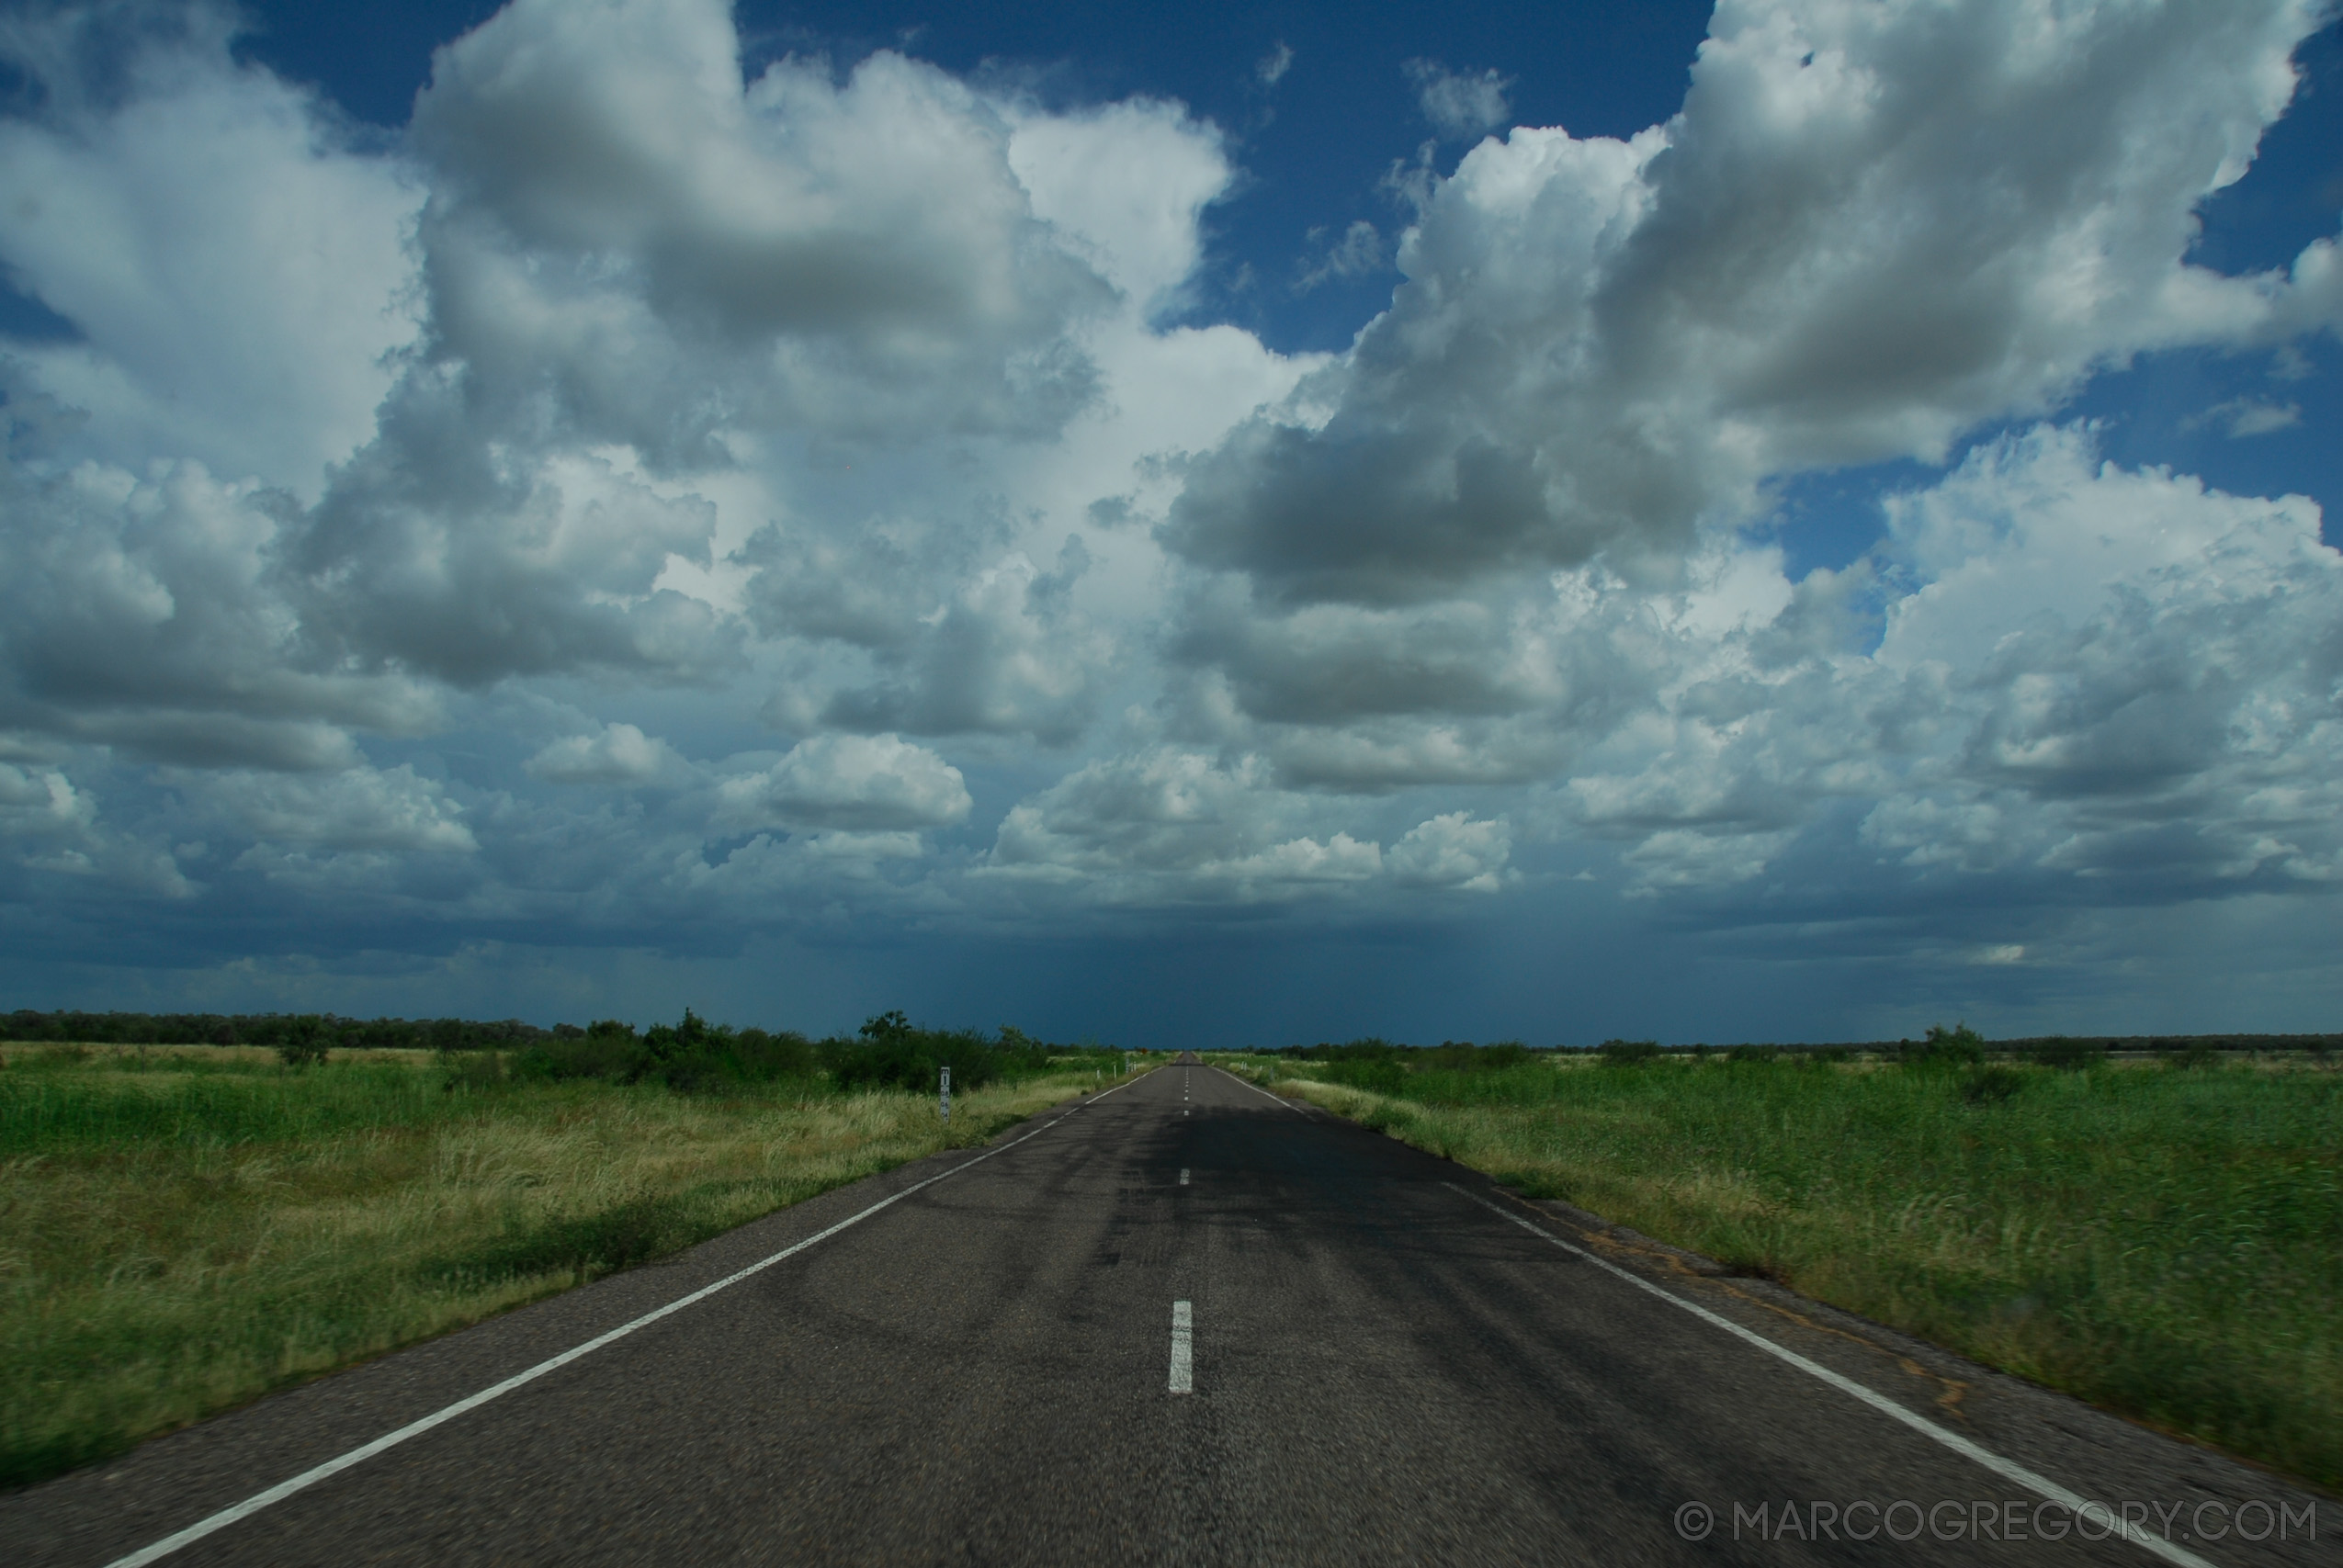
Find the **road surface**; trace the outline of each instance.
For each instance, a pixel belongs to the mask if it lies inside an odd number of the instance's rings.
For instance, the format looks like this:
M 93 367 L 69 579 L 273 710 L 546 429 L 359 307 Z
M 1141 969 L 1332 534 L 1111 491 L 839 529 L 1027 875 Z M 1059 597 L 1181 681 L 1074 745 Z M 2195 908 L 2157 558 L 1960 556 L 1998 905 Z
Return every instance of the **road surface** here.
M 0 1497 L 0 1561 L 9 1564 L 897 1563 L 2303 1563 L 2343 1562 L 2343 1509 L 2242 1466 L 1665 1250 L 1589 1231 L 1586 1215 L 1515 1200 L 1472 1173 L 1189 1061 L 1014 1129 L 979 1156 L 957 1150 L 775 1214 L 663 1264 L 636 1269 L 157 1440 L 116 1461 Z M 221 1525 L 221 1512 L 323 1467 L 331 1472 Z M 617 1337 L 466 1408 L 449 1409 L 617 1330 Z M 369 1455 L 364 1446 L 422 1422 L 422 1429 Z M 2058 1495 L 2108 1506 L 2079 1519 Z

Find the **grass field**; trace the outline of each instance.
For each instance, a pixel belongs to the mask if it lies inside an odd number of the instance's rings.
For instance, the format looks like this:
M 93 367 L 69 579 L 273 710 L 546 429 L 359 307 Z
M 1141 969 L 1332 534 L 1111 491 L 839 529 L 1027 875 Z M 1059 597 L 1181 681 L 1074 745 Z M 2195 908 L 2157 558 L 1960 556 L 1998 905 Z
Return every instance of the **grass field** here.
M 714 1096 L 589 1080 L 447 1089 L 446 1073 L 424 1053 L 371 1053 L 292 1072 L 269 1052 L 229 1047 L 83 1051 L 17 1046 L 0 1053 L 0 1485 L 25 1484 L 276 1388 L 444 1331 L 610 1270 L 697 1242 L 774 1209 L 945 1147 L 979 1145 L 1013 1122 L 1093 1084 L 1089 1067 L 956 1095 L 948 1134 L 931 1097 L 893 1090 L 841 1095 L 801 1081 Z
M 2343 1488 L 2343 1072 L 2305 1058 L 2189 1066 L 2150 1062 L 2066 1071 L 2011 1063 L 1939 1069 L 1858 1062 L 1660 1059 L 1633 1066 L 1544 1059 L 1479 1073 L 1236 1057 L 1220 1060 L 1406 1141 L 1481 1169 L 1531 1196 L 1556 1198 L 2155 1425 L 2200 1438 L 2331 1488 Z

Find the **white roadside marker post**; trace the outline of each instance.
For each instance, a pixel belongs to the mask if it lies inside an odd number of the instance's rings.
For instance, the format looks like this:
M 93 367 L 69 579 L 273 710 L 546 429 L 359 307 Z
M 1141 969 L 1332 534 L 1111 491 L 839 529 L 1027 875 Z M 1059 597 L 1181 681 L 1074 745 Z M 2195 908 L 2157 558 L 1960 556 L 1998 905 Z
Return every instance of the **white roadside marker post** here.
M 948 1126 L 951 1109 L 950 1067 L 945 1064 L 940 1067 L 939 1090 L 939 1109 L 942 1122 Z

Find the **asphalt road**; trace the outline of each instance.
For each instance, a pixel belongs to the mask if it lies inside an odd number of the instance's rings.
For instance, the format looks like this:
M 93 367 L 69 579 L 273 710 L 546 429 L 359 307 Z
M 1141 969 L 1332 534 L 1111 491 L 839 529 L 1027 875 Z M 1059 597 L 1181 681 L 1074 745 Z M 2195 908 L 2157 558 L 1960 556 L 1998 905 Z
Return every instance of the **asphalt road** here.
M 769 1217 L 666 1263 L 634 1270 L 155 1441 L 117 1461 L 0 1497 L 0 1562 L 104 1565 L 796 1245 L 802 1250 L 162 1557 L 169 1564 L 567 1562 L 1181 1563 L 2343 1562 L 2343 1510 L 2261 1474 L 1747 1280 L 1726 1278 L 1557 1206 L 1522 1204 L 1466 1170 L 1330 1118 L 1293 1109 L 1215 1069 L 1179 1065 L 1005 1134 L 986 1156 L 944 1155 Z M 2135 1514 L 2169 1551 L 2080 1522 L 2026 1477 Z

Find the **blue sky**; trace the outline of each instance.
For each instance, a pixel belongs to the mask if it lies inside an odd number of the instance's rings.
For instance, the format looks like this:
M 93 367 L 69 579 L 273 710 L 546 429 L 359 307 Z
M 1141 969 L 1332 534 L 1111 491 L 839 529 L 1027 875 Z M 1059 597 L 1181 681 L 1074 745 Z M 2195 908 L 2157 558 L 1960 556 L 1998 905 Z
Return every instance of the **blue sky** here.
M 0 11 L 0 986 L 9 1005 L 729 1019 L 825 1030 L 880 1010 L 1149 1044 L 1336 1038 L 1890 1037 L 1960 1017 L 1995 1032 L 2334 1028 L 2343 833 L 2342 442 L 2343 50 L 2325 6 L 1960 5 L 1136 9 L 721 5 L 710 0 L 227 8 L 144 1 Z

